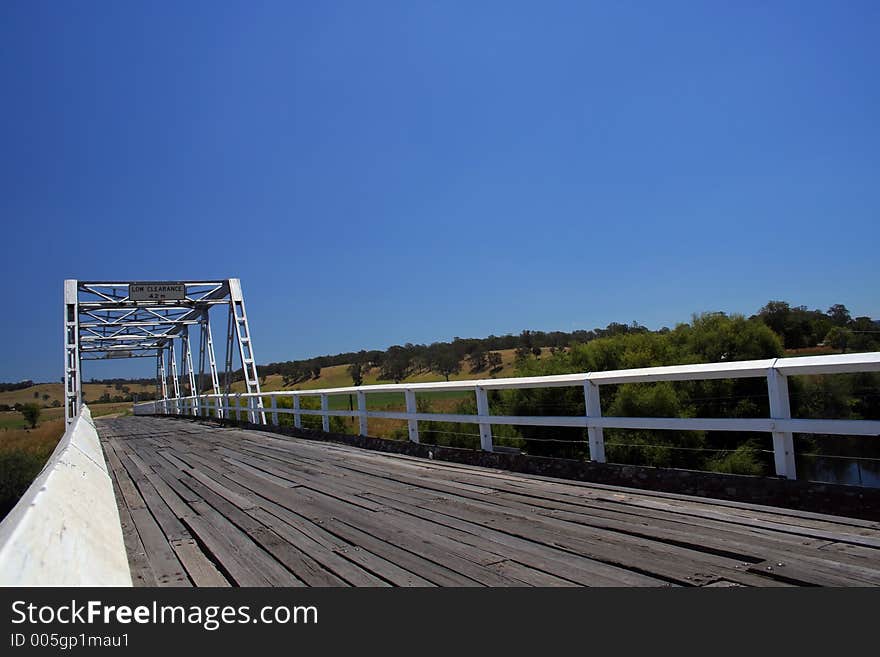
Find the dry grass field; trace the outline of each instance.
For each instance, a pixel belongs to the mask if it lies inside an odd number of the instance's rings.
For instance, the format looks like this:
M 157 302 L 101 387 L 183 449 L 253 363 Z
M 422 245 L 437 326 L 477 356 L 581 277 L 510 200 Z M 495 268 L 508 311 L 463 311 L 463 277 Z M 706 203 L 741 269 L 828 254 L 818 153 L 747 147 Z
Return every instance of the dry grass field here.
M 64 385 L 60 383 L 39 383 L 33 386 L 19 390 L 0 392 L 0 404 L 6 404 L 12 406 L 17 403 L 35 403 L 50 408 L 55 401 L 62 405 L 64 400 Z M 106 385 L 85 383 L 82 388 L 87 402 L 94 402 L 106 394 L 111 397 L 124 394 L 112 385 Z M 132 393 L 155 392 L 155 385 L 148 386 L 133 384 L 124 384 Z
M 281 375 L 269 375 L 261 388 L 266 392 L 284 390 L 309 390 L 352 386 L 352 380 L 347 371 L 348 365 L 339 365 L 322 368 L 320 377 L 285 387 Z M 450 376 L 450 380 L 462 380 L 496 378 L 501 378 L 514 376 L 515 349 L 498 350 L 502 358 L 502 366 L 500 371 L 492 373 L 487 370 L 476 373 L 471 373 L 465 361 L 461 362 L 461 371 L 457 374 Z M 445 381 L 444 377 L 434 372 L 422 372 L 407 378 L 403 382 L 432 382 Z M 372 385 L 380 383 L 391 383 L 391 381 L 379 380 L 379 368 L 373 368 L 364 374 L 364 385 Z M 245 390 L 244 382 L 236 382 L 232 387 L 234 392 L 241 392 Z M 542 351 L 547 354 L 548 349 Z
M 63 408 L 44 409 L 35 429 L 26 428 L 21 412 L 0 412 L 0 519 L 7 513 L 41 470 L 57 445 L 65 430 Z M 109 404 L 94 404 L 89 407 L 93 417 L 127 415 L 131 414 L 131 403 L 111 403 Z
M 64 432 L 64 419 L 61 417 L 42 422 L 34 429 L 0 429 L 0 517 L 5 516 L 40 471 L 55 448 Z

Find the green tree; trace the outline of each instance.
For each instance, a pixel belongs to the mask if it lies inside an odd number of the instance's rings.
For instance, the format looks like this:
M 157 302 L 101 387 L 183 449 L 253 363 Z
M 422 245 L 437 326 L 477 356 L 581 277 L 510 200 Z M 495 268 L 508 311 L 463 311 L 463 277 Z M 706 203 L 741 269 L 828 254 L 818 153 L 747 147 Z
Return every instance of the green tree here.
M 391 380 L 398 383 L 409 375 L 411 367 L 411 358 L 409 353 L 404 347 L 398 346 L 392 346 L 387 351 L 380 372 L 380 378 L 386 380 Z
M 39 405 L 32 403 L 22 405 L 21 412 L 26 422 L 30 424 L 31 428 L 35 428 L 39 419 L 41 413 L 41 409 Z
M 784 352 L 782 342 L 776 334 L 761 322 L 747 319 L 741 315 L 728 316 L 723 313 L 706 313 L 693 317 L 691 325 L 680 325 L 672 334 L 674 340 L 678 342 L 678 351 L 683 353 L 685 359 L 680 362 L 711 362 L 749 360 L 782 356 Z
M 526 360 L 532 352 L 533 344 L 533 333 L 529 330 L 523 330 L 519 337 L 519 343 L 515 351 L 516 359 L 520 361 Z
M 434 371 L 444 376 L 447 382 L 452 374 L 458 374 L 461 370 L 461 362 L 454 348 L 450 344 L 440 344 L 432 345 L 429 356 L 430 368 Z
M 833 319 L 830 315 L 817 310 L 809 310 L 804 306 L 792 306 L 786 302 L 780 301 L 771 301 L 761 308 L 757 316 L 778 335 L 782 337 L 785 347 L 791 349 L 815 346 L 831 327 Z M 833 306 L 828 312 L 834 311 L 838 320 L 841 312 L 848 314 L 844 306 Z
M 715 313 L 694 316 L 690 324 L 683 324 L 668 332 L 615 331 L 613 335 L 573 345 L 568 352 L 558 351 L 543 358 L 517 361 L 517 375 L 532 376 L 649 367 L 677 364 L 757 359 L 782 356 L 782 339 L 760 320 Z M 758 379 L 730 379 L 673 383 L 610 385 L 601 388 L 602 407 L 604 414 L 643 417 L 753 417 L 767 414 L 766 383 Z M 703 449 L 735 450 L 740 437 L 724 432 L 695 432 L 606 430 L 606 439 L 609 445 L 609 459 L 623 462 L 696 467 L 712 453 Z M 581 415 L 585 412 L 583 389 L 572 387 L 511 390 L 502 395 L 503 408 L 497 413 L 508 415 Z M 583 459 L 587 455 L 586 434 L 581 428 L 518 427 L 530 453 Z
M 845 327 L 851 320 L 851 316 L 849 311 L 845 305 L 841 304 L 834 304 L 828 309 L 827 314 L 834 326 L 841 327 Z
M 606 429 L 606 446 L 609 460 L 625 463 L 657 466 L 698 467 L 704 457 L 700 449 L 706 447 L 706 433 L 694 431 L 663 431 Z M 688 402 L 687 393 L 668 382 L 643 384 L 629 384 L 621 386 L 608 410 L 609 415 L 627 417 L 694 417 L 694 409 Z
M 482 350 L 478 350 L 471 353 L 467 358 L 469 369 L 471 373 L 477 373 L 483 371 L 487 366 L 488 362 L 486 352 Z
M 880 322 L 875 322 L 869 317 L 864 316 L 854 318 L 847 327 L 851 332 L 847 347 L 852 351 L 860 352 L 867 351 L 874 351 L 880 349 Z
M 825 343 L 842 352 L 840 353 L 845 353 L 852 336 L 851 330 L 838 326 L 834 326 L 827 334 L 825 337 Z
M 360 362 L 353 362 L 347 369 L 348 373 L 352 379 L 353 385 L 356 386 L 361 386 L 363 383 L 363 370 L 362 366 Z

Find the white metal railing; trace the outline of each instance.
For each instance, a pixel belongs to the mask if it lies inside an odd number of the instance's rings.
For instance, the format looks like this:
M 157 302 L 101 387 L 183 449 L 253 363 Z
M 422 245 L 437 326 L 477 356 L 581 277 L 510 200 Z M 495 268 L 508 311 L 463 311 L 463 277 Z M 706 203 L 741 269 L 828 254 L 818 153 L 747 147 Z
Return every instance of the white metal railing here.
M 369 418 L 407 420 L 410 441 L 419 442 L 419 421 L 443 421 L 478 424 L 481 448 L 493 452 L 492 425 L 578 427 L 587 429 L 590 459 L 605 463 L 604 428 L 662 430 L 768 432 L 772 434 L 776 475 L 796 479 L 793 433 L 871 436 L 880 436 L 880 420 L 800 419 L 791 417 L 788 382 L 790 376 L 880 371 L 880 352 L 771 359 L 645 368 L 547 376 L 423 383 L 386 384 L 313 390 L 192 396 L 135 404 L 135 415 L 158 414 L 203 415 L 241 419 L 244 412 L 255 423 L 279 425 L 278 414 L 293 414 L 295 428 L 302 428 L 302 415 L 321 416 L 323 431 L 329 431 L 329 417 L 358 417 L 360 435 L 367 435 Z M 603 385 L 649 382 L 749 378 L 765 377 L 767 381 L 770 410 L 769 418 L 690 418 L 602 417 L 599 389 Z M 585 416 L 499 416 L 490 414 L 487 392 L 493 390 L 584 386 Z M 474 391 L 478 414 L 419 413 L 416 407 L 416 393 L 434 391 Z M 366 398 L 370 393 L 403 392 L 407 408 L 404 412 L 367 410 Z M 329 396 L 356 394 L 358 405 L 356 410 L 329 410 Z M 321 409 L 301 409 L 300 399 L 304 397 L 320 397 Z M 255 401 L 258 397 L 269 398 L 271 406 L 266 410 L 257 408 Z M 278 398 L 292 398 L 292 408 L 279 407 Z
M 75 416 L 44 468 L 0 525 L 0 586 L 131 586 L 132 582 L 114 492 L 97 433 L 87 406 L 82 405 L 79 415 Z

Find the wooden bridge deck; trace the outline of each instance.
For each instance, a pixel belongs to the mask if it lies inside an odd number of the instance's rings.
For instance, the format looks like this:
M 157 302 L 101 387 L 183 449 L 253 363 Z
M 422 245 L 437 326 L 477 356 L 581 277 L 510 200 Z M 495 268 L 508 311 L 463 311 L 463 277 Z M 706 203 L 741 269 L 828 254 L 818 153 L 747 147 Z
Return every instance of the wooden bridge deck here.
M 133 579 L 137 585 L 262 586 L 383 586 L 387 585 L 496 586 L 683 586 L 880 585 L 880 523 L 743 504 L 579 483 L 382 453 L 340 445 L 169 419 L 131 417 L 96 421 L 113 478 Z

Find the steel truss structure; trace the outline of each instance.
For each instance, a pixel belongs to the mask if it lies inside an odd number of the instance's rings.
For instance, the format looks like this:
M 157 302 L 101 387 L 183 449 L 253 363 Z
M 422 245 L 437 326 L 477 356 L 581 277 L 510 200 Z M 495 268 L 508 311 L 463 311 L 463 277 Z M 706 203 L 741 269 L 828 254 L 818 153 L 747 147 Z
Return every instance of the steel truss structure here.
M 157 399 L 172 400 L 176 413 L 187 412 L 197 416 L 201 411 L 197 403 L 186 409 L 180 408 L 181 398 L 207 393 L 228 395 L 232 384 L 234 356 L 238 352 L 248 395 L 249 412 L 253 422 L 265 420 L 252 341 L 239 279 L 158 283 L 120 282 L 66 280 L 64 284 L 65 418 L 68 424 L 78 416 L 82 401 L 82 361 L 127 358 L 155 358 Z M 216 306 L 227 306 L 228 312 L 225 369 L 222 389 L 215 354 L 209 311 Z M 132 295 L 132 287 L 154 286 L 177 289 L 178 293 L 143 300 L 144 294 Z M 193 366 L 194 335 L 198 331 L 198 371 Z

